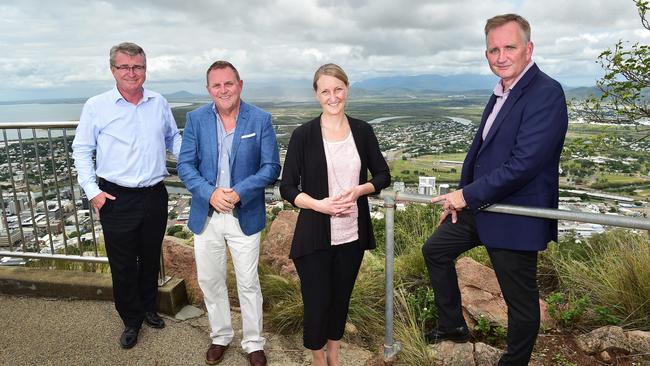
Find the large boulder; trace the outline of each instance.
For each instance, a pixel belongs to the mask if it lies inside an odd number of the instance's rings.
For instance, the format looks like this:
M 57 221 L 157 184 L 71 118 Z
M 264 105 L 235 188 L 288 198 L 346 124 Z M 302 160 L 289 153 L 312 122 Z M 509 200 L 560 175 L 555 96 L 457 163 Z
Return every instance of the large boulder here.
M 261 260 L 271 265 L 274 269 L 278 270 L 282 274 L 296 276 L 296 271 L 293 262 L 288 258 L 290 250 L 297 219 L 298 213 L 294 211 L 284 210 L 279 212 L 277 216 L 272 223 L 261 246 Z
M 626 332 L 627 339 L 629 344 L 631 348 L 631 353 L 634 353 L 648 355 L 650 358 L 650 332 L 644 331 L 635 330 Z
M 475 344 L 469 342 L 461 343 L 456 343 L 449 341 L 444 341 L 433 345 L 430 345 L 428 349 L 430 362 L 436 365 L 456 366 L 491 366 L 496 365 L 502 353 L 502 351 L 489 345 L 479 342 Z
M 494 271 L 490 268 L 479 263 L 468 257 L 463 257 L 458 260 L 456 264 L 456 268 L 459 286 L 461 293 L 463 310 L 468 325 L 472 328 L 480 317 L 484 317 L 494 324 L 507 328 L 507 306 L 504 299 Z M 541 323 L 543 327 L 550 328 L 554 328 L 554 323 L 547 311 L 546 303 L 540 298 Z
M 194 250 L 192 246 L 185 244 L 185 240 L 179 239 L 172 236 L 165 236 L 162 246 L 165 270 L 166 275 L 181 278 L 185 281 L 187 291 L 188 301 L 195 306 L 203 306 L 203 294 L 198 284 L 195 259 L 194 254 Z
M 606 326 L 594 330 L 586 334 L 580 335 L 575 338 L 576 343 L 581 350 L 588 354 L 602 354 L 603 352 L 616 351 L 628 354 L 650 355 L 650 332 L 636 330 L 626 331 L 622 328 L 618 326 Z
M 497 364 L 502 354 L 502 350 L 491 346 L 481 342 L 474 343 L 474 355 L 477 366 L 492 366 Z
M 448 366 L 475 366 L 476 364 L 474 357 L 474 346 L 471 342 L 461 343 L 456 343 L 449 341 L 444 341 L 437 344 L 430 346 L 430 361 L 434 364 Z
M 594 330 L 586 334 L 580 335 L 575 338 L 577 346 L 586 353 L 592 355 L 607 350 L 620 350 L 629 353 L 630 345 L 623 329 L 618 326 L 606 326 Z

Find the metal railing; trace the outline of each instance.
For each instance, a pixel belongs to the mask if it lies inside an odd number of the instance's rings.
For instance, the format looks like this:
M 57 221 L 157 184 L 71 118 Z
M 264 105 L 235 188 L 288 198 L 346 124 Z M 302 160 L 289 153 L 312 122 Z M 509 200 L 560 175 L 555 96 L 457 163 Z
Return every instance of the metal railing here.
M 384 191 L 379 196 L 384 200 L 385 214 L 385 239 L 386 243 L 385 256 L 385 325 L 384 348 L 384 360 L 392 360 L 399 352 L 401 347 L 399 342 L 395 341 L 393 337 L 394 291 L 393 283 L 394 279 L 394 215 L 396 202 L 431 203 L 432 196 L 400 192 Z M 502 204 L 494 204 L 482 210 L 490 212 L 537 217 L 541 218 L 585 222 L 620 227 L 644 230 L 650 230 L 650 219 L 633 217 L 588 213 L 569 211 L 557 209 L 526 207 Z
M 8 251 L 0 249 L 0 256 L 33 259 L 108 264 L 108 258 L 99 254 L 98 237 L 101 231 L 101 227 L 88 200 L 77 183 L 75 170 L 71 155 L 72 136 L 77 125 L 77 120 L 66 122 L 32 122 L 0 123 L 2 138 L 0 142 L 0 209 L 2 213 L 0 224 L 0 246 L 8 247 Z M 164 262 L 161 253 L 161 265 L 159 281 L 161 285 L 168 281 L 169 277 L 165 275 Z
M 76 128 L 77 122 L 20 123 L 0 123 L 2 138 L 0 142 L 0 207 L 2 214 L 0 225 L 0 245 L 5 236 L 10 251 L 0 250 L 0 256 L 97 263 L 108 263 L 108 259 L 98 255 L 97 236 L 93 211 L 88 204 L 87 221 L 80 220 L 77 198 L 81 199 L 82 208 L 87 201 L 77 183 L 71 158 L 69 130 Z M 394 215 L 396 202 L 431 203 L 432 196 L 400 192 L 384 191 L 379 196 L 384 200 L 386 237 L 385 262 L 386 273 L 385 284 L 385 318 L 384 359 L 392 359 L 400 352 L 400 344 L 393 339 L 394 287 Z M 483 211 L 571 221 L 584 222 L 635 229 L 650 230 L 650 219 L 559 210 L 494 204 Z M 56 213 L 50 218 L 49 202 L 55 202 L 62 217 L 64 213 L 62 207 L 65 197 L 70 197 L 72 215 L 67 217 L 74 219 L 74 227 L 79 235 L 74 238 L 68 237 L 63 226 L 62 247 L 55 246 L 52 231 L 53 226 L 58 230 Z M 83 246 L 88 240 L 82 240 L 80 233 L 86 226 L 90 227 L 92 255 L 84 254 Z M 43 231 L 48 239 L 49 253 L 38 253 L 28 250 L 40 248 L 38 233 Z M 40 229 L 37 218 L 39 214 L 36 200 L 40 197 L 43 205 L 46 230 Z M 49 160 L 52 175 L 47 177 L 40 159 Z M 161 256 L 160 284 L 167 281 Z M 68 254 L 75 243 L 80 254 Z M 31 191 L 33 183 L 40 188 L 40 192 Z M 10 185 L 11 192 L 6 194 L 4 185 Z M 27 130 L 29 137 L 23 137 L 23 130 Z M 4 177 L 6 163 L 8 177 Z M 8 132 L 16 133 L 8 137 Z M 61 185 L 70 190 L 62 190 Z M 64 253 L 55 253 L 60 249 Z M 10 221 L 9 216 L 16 219 Z

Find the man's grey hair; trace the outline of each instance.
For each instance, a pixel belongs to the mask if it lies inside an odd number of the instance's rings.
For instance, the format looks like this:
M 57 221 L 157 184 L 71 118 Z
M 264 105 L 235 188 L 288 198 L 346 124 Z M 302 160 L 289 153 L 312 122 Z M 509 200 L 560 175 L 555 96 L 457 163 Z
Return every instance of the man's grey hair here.
M 523 17 L 517 14 L 511 14 L 507 14 L 499 15 L 493 17 L 487 20 L 484 31 L 487 38 L 489 31 L 510 22 L 514 22 L 518 24 L 522 31 L 524 40 L 527 44 L 531 39 L 531 30 L 529 22 Z
M 116 66 L 115 63 L 116 54 L 119 52 L 132 56 L 142 55 L 144 59 L 144 64 L 146 67 L 146 55 L 143 49 L 138 45 L 134 43 L 124 42 L 114 46 L 110 50 L 110 66 Z

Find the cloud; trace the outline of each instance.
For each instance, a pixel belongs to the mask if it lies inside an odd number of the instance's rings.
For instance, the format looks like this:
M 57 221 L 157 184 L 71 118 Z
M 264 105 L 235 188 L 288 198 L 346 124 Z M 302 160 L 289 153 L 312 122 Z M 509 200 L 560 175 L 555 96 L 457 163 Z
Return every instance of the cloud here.
M 587 0 L 572 3 L 562 0 L 522 1 L 418 0 L 256 0 L 237 2 L 221 0 L 193 0 L 182 2 L 171 0 L 147 0 L 135 2 L 125 0 L 44 2 L 33 0 L 14 0 L 0 5 L 0 31 L 3 35 L 0 45 L 5 52 L 0 57 L 0 78 L 7 89 L 33 89 L 74 87 L 83 82 L 111 86 L 112 80 L 108 67 L 108 51 L 112 45 L 125 41 L 136 42 L 145 48 L 148 56 L 148 81 L 167 83 L 171 89 L 175 81 L 202 84 L 205 70 L 215 59 L 226 59 L 233 62 L 246 80 L 282 78 L 310 78 L 314 70 L 324 62 L 340 63 L 354 81 L 378 75 L 438 73 L 443 74 L 490 73 L 483 56 L 484 42 L 483 28 L 486 18 L 498 13 L 517 12 L 528 18 L 532 26 L 536 61 L 554 77 L 580 84 L 591 83 L 603 73 L 594 62 L 598 54 L 621 39 L 646 42 L 650 33 L 641 27 L 633 1 Z

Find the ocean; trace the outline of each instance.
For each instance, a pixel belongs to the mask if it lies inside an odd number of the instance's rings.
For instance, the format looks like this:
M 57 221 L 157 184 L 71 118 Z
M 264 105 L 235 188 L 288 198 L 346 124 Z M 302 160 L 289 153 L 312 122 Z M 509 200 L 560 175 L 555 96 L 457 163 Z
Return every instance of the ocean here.
M 83 103 L 16 103 L 14 104 L 0 104 L 0 123 L 23 122 L 48 122 L 71 121 L 78 121 L 83 107 Z M 17 130 L 7 130 L 7 140 L 15 140 L 18 138 Z M 23 129 L 21 132 L 23 138 L 32 138 L 31 130 Z M 169 103 L 172 108 L 189 105 L 191 103 Z M 63 136 L 61 130 L 52 130 L 52 136 L 55 137 Z M 40 130 L 37 133 L 37 137 L 47 137 L 47 132 Z M 74 135 L 74 130 L 69 130 L 68 135 Z M 3 136 L 0 132 L 0 141 L 3 140 Z
M 82 103 L 62 103 L 58 104 L 50 103 L 25 103 L 23 104 L 0 104 L 0 122 L 41 122 L 64 121 L 78 121 L 83 105 Z

